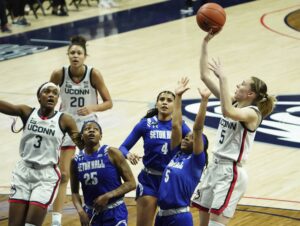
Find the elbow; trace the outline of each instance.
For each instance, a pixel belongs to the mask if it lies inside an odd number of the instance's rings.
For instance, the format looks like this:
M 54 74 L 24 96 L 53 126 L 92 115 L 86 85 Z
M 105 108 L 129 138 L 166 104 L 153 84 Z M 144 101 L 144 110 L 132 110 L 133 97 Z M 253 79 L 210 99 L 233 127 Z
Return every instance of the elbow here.
M 202 73 L 204 72 L 200 73 L 200 77 L 203 83 L 206 84 L 207 84 L 207 77 L 206 73 Z
M 228 117 L 229 115 L 228 109 L 227 111 L 223 106 L 222 108 L 222 114 L 224 117 Z
M 176 123 L 172 122 L 172 130 L 179 130 L 181 128 L 180 123 L 178 123 L 174 122 Z
M 108 109 L 112 109 L 113 105 L 113 104 L 112 100 L 109 100 L 108 103 Z
M 131 191 L 135 189 L 136 189 L 136 185 L 137 187 L 136 182 L 134 179 L 133 181 L 131 181 L 129 186 L 130 190 Z
M 225 117 L 232 118 L 233 112 L 231 110 L 224 107 L 222 107 L 222 115 Z

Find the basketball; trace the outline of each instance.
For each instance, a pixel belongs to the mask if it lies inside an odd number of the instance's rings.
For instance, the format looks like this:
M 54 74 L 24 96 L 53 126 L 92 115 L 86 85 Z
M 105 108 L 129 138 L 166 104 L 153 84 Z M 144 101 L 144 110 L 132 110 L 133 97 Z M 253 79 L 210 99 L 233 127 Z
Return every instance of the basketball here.
M 197 12 L 196 16 L 196 20 L 199 27 L 203 30 L 207 32 L 211 30 L 212 28 L 213 34 L 217 32 L 222 28 L 226 21 L 226 14 L 223 8 L 223 7 L 218 4 L 214 3 L 207 3 L 203 5 L 202 5 Z

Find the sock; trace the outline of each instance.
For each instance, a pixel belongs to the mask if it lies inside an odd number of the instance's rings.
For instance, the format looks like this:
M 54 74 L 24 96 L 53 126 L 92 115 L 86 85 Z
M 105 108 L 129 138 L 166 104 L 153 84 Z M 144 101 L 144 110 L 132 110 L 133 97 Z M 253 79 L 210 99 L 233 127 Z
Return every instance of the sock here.
M 208 226 L 226 226 L 224 224 L 214 221 L 210 220 Z
M 26 223 L 25 222 L 25 226 L 36 226 L 34 224 Z
M 52 224 L 53 222 L 57 222 L 61 223 L 62 214 L 58 212 L 52 212 Z

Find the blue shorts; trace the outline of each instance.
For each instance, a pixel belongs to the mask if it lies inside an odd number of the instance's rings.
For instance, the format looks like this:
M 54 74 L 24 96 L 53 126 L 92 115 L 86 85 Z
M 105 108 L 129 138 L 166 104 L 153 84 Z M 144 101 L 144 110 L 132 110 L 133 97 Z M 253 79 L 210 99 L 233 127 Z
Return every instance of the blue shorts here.
M 95 215 L 91 223 L 91 226 L 117 226 L 115 225 L 122 226 L 127 226 L 128 218 L 128 212 L 125 203 L 111 209 L 109 209 Z M 90 219 L 92 218 L 94 213 L 92 209 L 84 207 L 84 209 L 87 213 Z
M 156 215 L 155 224 L 154 226 L 184 226 L 193 226 L 193 222 L 192 215 L 190 212 L 184 212 L 186 213 L 181 213 L 173 215 L 167 216 L 160 216 Z
M 138 176 L 138 185 L 136 191 L 136 199 L 139 197 L 148 195 L 151 196 L 158 198 L 158 192 L 160 184 L 162 177 L 161 175 L 156 175 L 150 174 L 142 170 Z

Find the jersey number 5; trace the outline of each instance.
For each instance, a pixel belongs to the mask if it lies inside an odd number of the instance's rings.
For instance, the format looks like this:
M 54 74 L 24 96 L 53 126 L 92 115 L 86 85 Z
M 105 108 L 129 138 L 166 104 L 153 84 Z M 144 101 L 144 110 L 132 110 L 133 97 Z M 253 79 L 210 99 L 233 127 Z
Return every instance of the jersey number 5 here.
M 171 170 L 167 169 L 165 175 L 164 181 L 167 183 L 169 181 L 169 177 L 170 171 Z
M 221 136 L 219 140 L 219 143 L 222 144 L 223 144 L 225 137 L 226 131 L 224 130 L 221 131 Z

